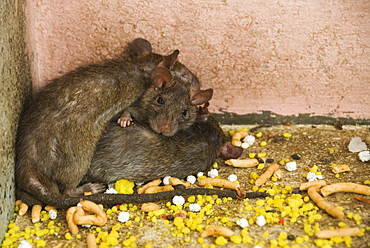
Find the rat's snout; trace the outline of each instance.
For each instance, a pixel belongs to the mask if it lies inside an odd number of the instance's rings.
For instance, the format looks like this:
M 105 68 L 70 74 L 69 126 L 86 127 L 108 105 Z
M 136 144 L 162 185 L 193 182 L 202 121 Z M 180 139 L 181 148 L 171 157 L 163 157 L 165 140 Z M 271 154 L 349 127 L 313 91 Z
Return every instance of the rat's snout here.
M 159 129 L 161 133 L 169 133 L 171 130 L 171 126 L 167 123 L 160 125 Z
M 176 133 L 178 129 L 178 125 L 176 121 L 172 120 L 169 120 L 163 116 L 158 116 L 156 120 L 156 122 L 152 123 L 152 126 L 153 130 L 157 132 L 166 136 L 172 136 Z

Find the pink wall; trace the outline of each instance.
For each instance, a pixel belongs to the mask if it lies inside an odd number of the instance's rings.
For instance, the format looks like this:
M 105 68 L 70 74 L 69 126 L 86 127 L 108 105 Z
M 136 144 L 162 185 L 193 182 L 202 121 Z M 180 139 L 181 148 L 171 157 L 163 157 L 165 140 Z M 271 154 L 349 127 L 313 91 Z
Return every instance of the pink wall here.
M 261 1 L 257 0 L 243 1 L 213 0 L 182 1 L 166 0 L 161 1 L 145 0 L 119 0 L 105 1 L 101 0 L 71 1 L 47 0 L 27 0 L 28 27 L 28 41 L 32 62 L 32 74 L 35 90 L 43 86 L 49 80 L 80 65 L 96 61 L 119 54 L 127 43 L 137 37 L 142 37 L 151 41 L 155 52 L 166 54 L 175 49 L 180 49 L 180 61 L 187 65 L 201 80 L 205 88 L 211 87 L 215 89 L 214 97 L 211 102 L 211 110 L 216 113 L 227 112 L 241 115 L 266 111 L 271 111 L 279 115 L 311 114 L 316 116 L 347 117 L 358 119 L 370 119 L 370 2 L 366 0 L 350 1 L 342 0 L 281 0 Z

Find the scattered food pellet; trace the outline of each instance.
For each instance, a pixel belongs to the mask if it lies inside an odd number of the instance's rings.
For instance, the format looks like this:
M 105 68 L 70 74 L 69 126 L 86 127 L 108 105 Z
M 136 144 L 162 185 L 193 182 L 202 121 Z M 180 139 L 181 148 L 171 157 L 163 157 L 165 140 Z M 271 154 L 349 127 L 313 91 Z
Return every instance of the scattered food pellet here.
M 359 152 L 367 150 L 367 146 L 365 142 L 362 141 L 360 137 L 355 137 L 353 138 L 352 138 L 348 146 L 349 151 L 352 152 Z
M 249 225 L 249 223 L 247 219 L 243 218 L 240 219 L 236 222 L 237 224 L 238 225 L 242 228 L 248 227 Z
M 338 165 L 333 165 L 332 168 L 333 173 L 339 173 L 346 172 L 350 171 L 350 169 L 348 165 L 349 164 L 342 164 Z
M 261 215 L 257 217 L 256 224 L 259 226 L 264 226 L 266 223 L 266 218 L 262 215 Z
M 115 183 L 115 188 L 118 193 L 127 194 L 132 194 L 134 192 L 133 189 L 135 185 L 134 182 L 128 181 L 130 180 L 122 179 L 121 180 L 117 180 Z
M 194 184 L 196 181 L 196 177 L 192 175 L 188 176 L 186 180 L 192 184 Z
M 119 222 L 125 223 L 126 222 L 130 219 L 130 214 L 127 212 L 120 212 L 117 218 Z
M 249 146 L 253 145 L 255 141 L 255 137 L 251 135 L 247 135 L 243 140 L 243 142 L 248 144 Z
M 283 133 L 283 137 L 288 138 L 290 138 L 292 135 L 289 133 Z
M 150 212 L 155 211 L 160 209 L 160 207 L 155 203 L 144 203 L 141 208 L 141 211 L 146 212 Z M 128 220 L 127 218 L 126 222 Z
M 199 212 L 201 208 L 201 206 L 199 204 L 195 203 L 191 204 L 189 204 L 189 210 L 193 212 Z
M 297 170 L 297 163 L 294 161 L 286 163 L 286 169 L 289 171 L 293 171 Z
M 169 181 L 171 177 L 172 176 L 167 176 L 163 178 L 163 184 L 165 185 L 169 185 L 170 183 L 170 181 Z
M 22 240 L 19 246 L 17 247 L 20 248 L 32 248 L 32 245 L 25 240 Z
M 109 187 L 108 187 L 105 192 L 107 194 L 117 194 L 118 192 L 115 188 Z
M 172 200 L 173 204 L 178 205 L 184 205 L 185 201 L 184 197 L 182 196 L 174 196 Z
M 360 160 L 363 162 L 365 162 L 370 161 L 370 151 L 360 151 L 358 155 Z
M 323 176 L 322 175 L 318 175 L 314 172 L 309 172 L 306 177 L 309 182 L 315 181 L 318 180 L 322 180 L 323 178 Z
M 198 172 L 197 175 L 197 177 L 201 177 L 205 175 L 204 174 L 203 172 Z
M 208 177 L 214 178 L 218 176 L 219 174 L 218 175 L 218 170 L 216 169 L 211 169 L 208 173 Z
M 48 212 L 48 216 L 51 217 L 49 218 L 53 220 L 56 219 L 57 215 L 57 211 L 53 209 L 52 209 Z
M 296 153 L 297 154 L 293 154 L 291 157 L 295 160 L 299 160 L 301 157 L 301 155 Z
M 232 174 L 228 176 L 228 180 L 232 182 L 238 181 L 237 180 L 237 175 L 233 174 Z

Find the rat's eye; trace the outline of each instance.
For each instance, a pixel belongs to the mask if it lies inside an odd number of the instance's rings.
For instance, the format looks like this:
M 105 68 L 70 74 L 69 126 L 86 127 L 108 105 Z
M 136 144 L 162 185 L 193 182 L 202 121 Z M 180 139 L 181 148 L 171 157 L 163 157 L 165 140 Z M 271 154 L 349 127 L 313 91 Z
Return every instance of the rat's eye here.
M 182 114 L 185 118 L 188 114 L 188 110 L 183 110 L 182 113 Z
M 157 102 L 159 105 L 163 105 L 164 104 L 164 100 L 160 97 L 157 98 Z

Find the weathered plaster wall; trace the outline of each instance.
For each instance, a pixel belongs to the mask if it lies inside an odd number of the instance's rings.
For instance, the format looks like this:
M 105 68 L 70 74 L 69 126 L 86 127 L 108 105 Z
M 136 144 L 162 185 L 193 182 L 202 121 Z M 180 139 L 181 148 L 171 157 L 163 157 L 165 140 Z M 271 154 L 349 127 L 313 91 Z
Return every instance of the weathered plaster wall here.
M 0 124 L 0 167 L 1 171 L 0 176 L 0 244 L 7 229 L 7 223 L 13 216 L 15 196 L 14 195 L 14 146 L 19 116 L 25 96 L 30 93 L 31 85 L 29 67 L 27 61 L 25 42 L 25 17 L 24 13 L 25 1 L 23 0 L 14 1 L 10 0 L 2 0 L 0 3 Z
M 206 87 L 215 88 L 215 94 L 210 106 L 213 113 L 235 113 L 239 115 L 259 114 L 266 111 L 285 116 L 304 114 L 308 116 L 343 117 L 358 119 L 370 119 L 369 95 L 370 85 L 370 1 L 320 0 L 311 1 L 305 0 L 238 1 L 218 0 L 181 1 L 165 0 L 159 2 L 151 0 L 104 1 L 100 0 L 73 1 L 44 0 L 34 1 L 28 0 L 29 24 L 28 40 L 33 53 L 32 74 L 36 90 L 49 80 L 80 65 L 110 57 L 121 52 L 126 43 L 137 37 L 142 37 L 151 41 L 156 52 L 166 54 L 175 49 L 180 49 L 180 60 L 196 73 Z

